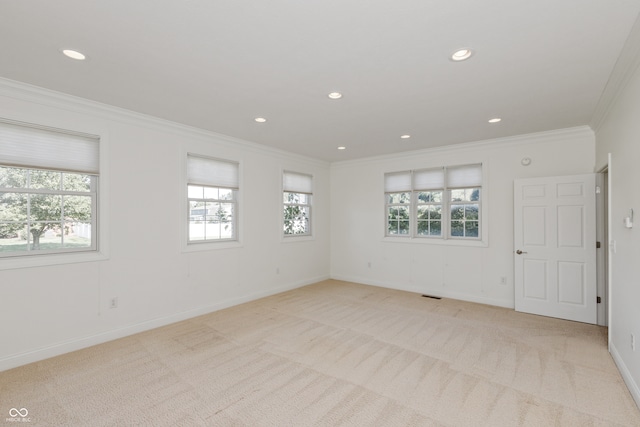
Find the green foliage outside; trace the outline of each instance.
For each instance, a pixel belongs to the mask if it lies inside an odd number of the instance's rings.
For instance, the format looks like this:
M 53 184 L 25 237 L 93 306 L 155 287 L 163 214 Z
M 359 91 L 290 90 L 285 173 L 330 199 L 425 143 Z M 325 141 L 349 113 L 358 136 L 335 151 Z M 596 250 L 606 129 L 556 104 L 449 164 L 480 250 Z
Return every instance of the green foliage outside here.
M 24 250 L 28 241 L 32 250 L 47 249 L 40 241 L 50 229 L 57 235 L 68 235 L 73 225 L 82 222 L 91 222 L 92 198 L 85 194 L 91 191 L 91 176 L 88 175 L 6 167 L 0 167 L 0 238 L 3 251 Z M 80 244 L 78 239 L 65 239 L 65 248 Z M 49 243 L 50 248 L 58 248 L 61 244 Z M 73 192 L 76 194 L 61 194 L 64 192 Z M 61 242 L 58 237 L 54 242 Z M 85 238 L 83 246 L 87 246 Z
M 301 193 L 294 193 L 284 192 L 284 231 L 285 235 L 290 235 L 309 234 L 309 196 Z

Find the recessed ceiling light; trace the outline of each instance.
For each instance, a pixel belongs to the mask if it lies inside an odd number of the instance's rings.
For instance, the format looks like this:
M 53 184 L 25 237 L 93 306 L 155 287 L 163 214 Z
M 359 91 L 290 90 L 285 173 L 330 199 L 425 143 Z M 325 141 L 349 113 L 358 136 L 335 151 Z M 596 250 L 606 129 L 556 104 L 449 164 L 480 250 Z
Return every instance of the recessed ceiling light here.
M 400 138 L 403 139 L 408 139 L 412 136 L 408 134 L 403 134 L 405 135 L 401 135 Z
M 502 119 L 498 117 L 494 118 L 491 119 L 487 121 L 490 123 L 497 123 L 501 121 Z
M 86 59 L 86 56 L 80 52 L 73 50 L 68 49 L 64 49 L 63 51 L 62 49 L 62 53 L 68 57 L 77 60 L 82 60 Z
M 253 120 L 258 123 L 263 123 L 267 121 L 266 118 L 261 117 L 257 117 Z
M 342 98 L 342 93 L 338 92 L 332 92 L 328 94 L 328 96 L 330 99 L 334 99 L 334 100 Z
M 469 48 L 464 48 L 456 51 L 451 55 L 451 60 L 456 61 L 463 61 L 469 58 L 473 55 L 473 51 Z
M 347 148 L 344 146 L 340 146 L 336 148 L 339 150 L 344 150 Z

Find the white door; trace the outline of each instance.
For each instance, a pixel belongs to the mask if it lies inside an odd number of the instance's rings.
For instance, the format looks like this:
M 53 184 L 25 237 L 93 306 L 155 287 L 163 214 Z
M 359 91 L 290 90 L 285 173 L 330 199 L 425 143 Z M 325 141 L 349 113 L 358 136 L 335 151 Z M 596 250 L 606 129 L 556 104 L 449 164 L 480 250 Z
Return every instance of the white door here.
M 515 306 L 518 311 L 595 324 L 597 320 L 596 239 L 595 174 L 515 180 L 514 184 Z

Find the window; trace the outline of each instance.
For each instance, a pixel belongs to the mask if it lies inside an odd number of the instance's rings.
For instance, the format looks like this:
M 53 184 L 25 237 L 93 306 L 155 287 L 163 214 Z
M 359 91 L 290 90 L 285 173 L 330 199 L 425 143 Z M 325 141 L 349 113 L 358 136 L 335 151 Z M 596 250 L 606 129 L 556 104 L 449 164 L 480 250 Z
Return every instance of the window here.
M 97 250 L 97 204 L 99 153 L 99 141 L 98 137 L 17 122 L 0 120 L 0 257 L 39 255 L 68 252 L 93 251 Z
M 237 222 L 238 208 L 237 204 L 239 181 L 239 165 L 235 162 L 187 154 L 187 177 L 188 243 L 237 240 Z
M 283 228 L 284 236 L 307 236 L 311 235 L 311 210 L 312 188 L 312 176 L 299 173 L 284 171 L 283 176 Z
M 481 239 L 481 212 L 482 164 L 469 165 L 436 168 L 413 171 L 394 172 L 385 174 L 386 224 L 386 236 L 416 237 L 450 239 Z

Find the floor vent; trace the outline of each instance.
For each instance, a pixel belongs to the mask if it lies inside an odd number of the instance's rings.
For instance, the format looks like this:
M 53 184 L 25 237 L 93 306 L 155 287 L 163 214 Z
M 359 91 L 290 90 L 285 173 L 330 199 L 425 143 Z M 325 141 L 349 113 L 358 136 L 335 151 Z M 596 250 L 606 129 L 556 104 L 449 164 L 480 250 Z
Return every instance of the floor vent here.
M 423 293 L 422 297 L 423 297 L 439 300 L 443 298 L 435 296 L 429 295 L 424 295 Z

